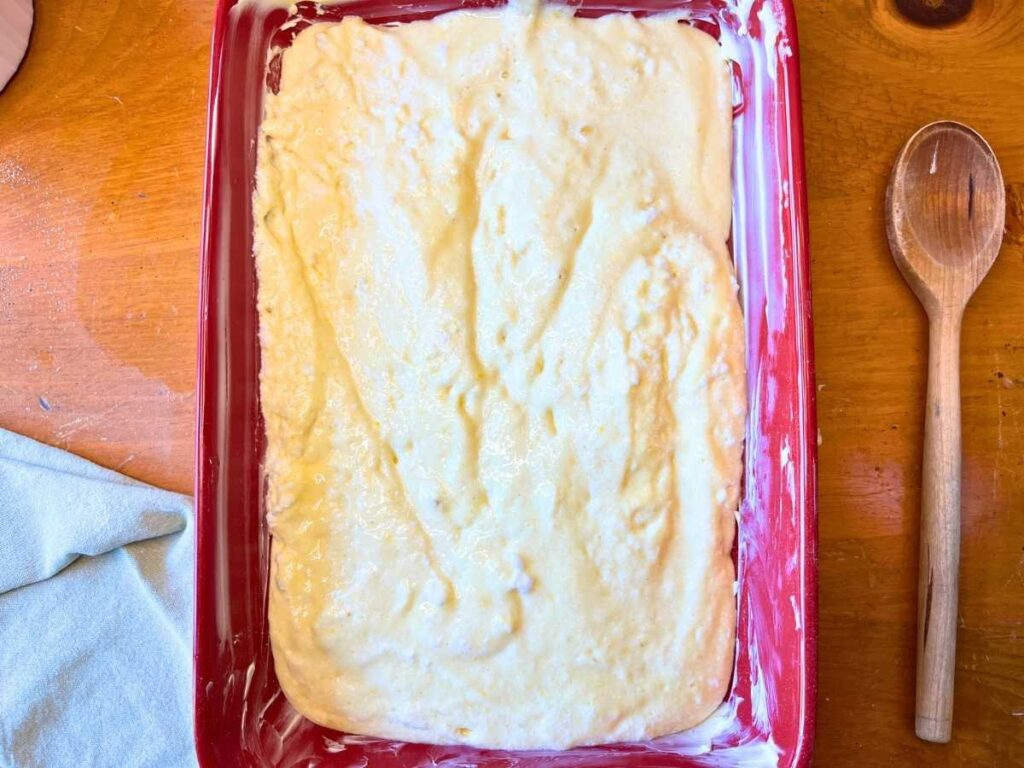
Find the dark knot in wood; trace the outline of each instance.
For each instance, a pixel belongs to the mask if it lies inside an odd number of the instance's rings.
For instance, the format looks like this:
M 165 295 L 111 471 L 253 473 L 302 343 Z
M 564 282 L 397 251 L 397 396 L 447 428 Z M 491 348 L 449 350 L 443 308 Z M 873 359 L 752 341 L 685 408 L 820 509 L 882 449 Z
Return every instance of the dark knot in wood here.
M 962 19 L 970 12 L 973 6 L 973 0 L 895 0 L 896 7 L 904 16 L 914 22 L 925 26 L 936 27 L 946 26 Z

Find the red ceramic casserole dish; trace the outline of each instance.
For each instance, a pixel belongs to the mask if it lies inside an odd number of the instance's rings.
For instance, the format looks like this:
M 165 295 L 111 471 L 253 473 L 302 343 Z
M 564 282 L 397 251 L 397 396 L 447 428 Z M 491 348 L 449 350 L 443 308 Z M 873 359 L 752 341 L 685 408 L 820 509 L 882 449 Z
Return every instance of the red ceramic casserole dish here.
M 747 325 L 749 405 L 744 486 L 737 547 L 739 620 L 735 668 L 729 697 L 712 720 L 692 732 L 651 742 L 548 752 L 518 753 L 399 743 L 345 735 L 310 723 L 289 706 L 276 681 L 266 622 L 269 538 L 264 516 L 261 465 L 264 437 L 258 393 L 259 352 L 251 212 L 257 134 L 264 86 L 275 78 L 269 48 L 286 46 L 303 25 L 354 14 L 382 23 L 426 18 L 458 8 L 497 4 L 495 0 L 362 0 L 323 7 L 305 1 L 289 9 L 264 3 L 219 0 L 213 36 L 201 283 L 196 471 L 197 545 L 195 655 L 195 736 L 200 764 L 209 768 L 236 766 L 574 766 L 803 766 L 809 763 L 814 721 L 816 613 L 816 441 L 806 205 L 796 37 L 791 0 L 582 0 L 576 13 L 685 11 L 691 22 L 719 38 L 733 64 L 735 87 L 732 250 L 737 267 Z

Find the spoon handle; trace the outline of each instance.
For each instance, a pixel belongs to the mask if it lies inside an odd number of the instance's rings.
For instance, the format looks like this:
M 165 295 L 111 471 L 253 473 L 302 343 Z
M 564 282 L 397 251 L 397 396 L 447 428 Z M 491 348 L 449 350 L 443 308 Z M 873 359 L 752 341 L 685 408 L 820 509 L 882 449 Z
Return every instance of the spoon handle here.
M 962 312 L 958 310 L 938 310 L 930 323 L 928 386 L 924 436 L 920 538 L 916 695 L 916 734 L 922 740 L 947 743 L 951 735 L 958 607 L 958 579 L 960 544 L 961 432 L 959 378 L 959 349 Z

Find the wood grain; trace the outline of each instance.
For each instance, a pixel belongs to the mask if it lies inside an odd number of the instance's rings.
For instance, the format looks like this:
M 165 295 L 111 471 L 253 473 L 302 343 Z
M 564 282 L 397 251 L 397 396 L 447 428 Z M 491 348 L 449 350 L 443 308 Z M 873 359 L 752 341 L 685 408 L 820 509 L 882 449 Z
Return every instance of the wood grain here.
M 906 22 L 891 0 L 797 0 L 810 198 L 820 431 L 820 629 L 817 766 L 1008 766 L 1024 764 L 1024 159 L 1024 5 L 1013 0 L 977 0 L 965 21 L 932 30 Z M 140 477 L 181 491 L 191 488 L 195 315 L 208 53 L 213 5 L 209 0 L 37 0 L 37 27 L 26 64 L 0 98 L 0 423 Z M 961 583 L 954 737 L 949 745 L 926 744 L 914 738 L 914 663 L 918 519 L 927 337 L 925 316 L 889 258 L 881 209 L 889 168 L 901 144 L 919 125 L 944 117 L 971 123 L 993 144 L 1008 184 L 1007 234 L 1002 254 L 965 314 L 962 341 L 963 454 Z
M 963 22 L 934 30 L 907 22 L 889 1 L 798 3 L 811 215 L 811 243 L 820 426 L 820 583 L 819 694 L 817 766 L 933 765 L 1004 766 L 1024 764 L 1024 337 L 1024 241 L 1019 194 L 1024 177 L 1024 136 L 1018 127 L 1024 106 L 1024 3 L 977 0 Z M 939 119 L 958 119 L 978 129 L 993 145 L 1009 187 L 1007 231 L 1003 251 L 964 314 L 961 350 L 963 453 L 959 622 L 953 737 L 948 745 L 927 744 L 914 737 L 916 580 L 928 335 L 925 314 L 889 257 L 882 214 L 889 168 L 903 143 L 921 125 Z
M 72 450 L 146 480 L 182 491 L 191 489 L 195 324 L 209 32 L 213 11 L 209 3 L 141 0 L 99 3 L 86 0 L 38 3 L 29 54 L 0 100 L 0 425 Z

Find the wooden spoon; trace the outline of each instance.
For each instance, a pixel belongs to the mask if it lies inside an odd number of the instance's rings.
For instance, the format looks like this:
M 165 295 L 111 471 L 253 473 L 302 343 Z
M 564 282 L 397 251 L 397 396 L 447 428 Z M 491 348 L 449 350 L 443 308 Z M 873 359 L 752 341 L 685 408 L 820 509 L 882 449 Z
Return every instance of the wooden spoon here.
M 959 344 L 963 309 L 996 258 L 1002 239 L 1005 215 L 1005 193 L 1000 167 L 989 145 L 973 130 L 956 122 L 935 122 L 922 128 L 909 139 L 894 163 L 886 198 L 888 241 L 895 262 L 929 316 L 929 365 L 923 453 L 917 638 L 916 735 L 932 742 L 948 742 L 951 735 L 957 617 L 960 537 L 961 427 L 959 383 Z

